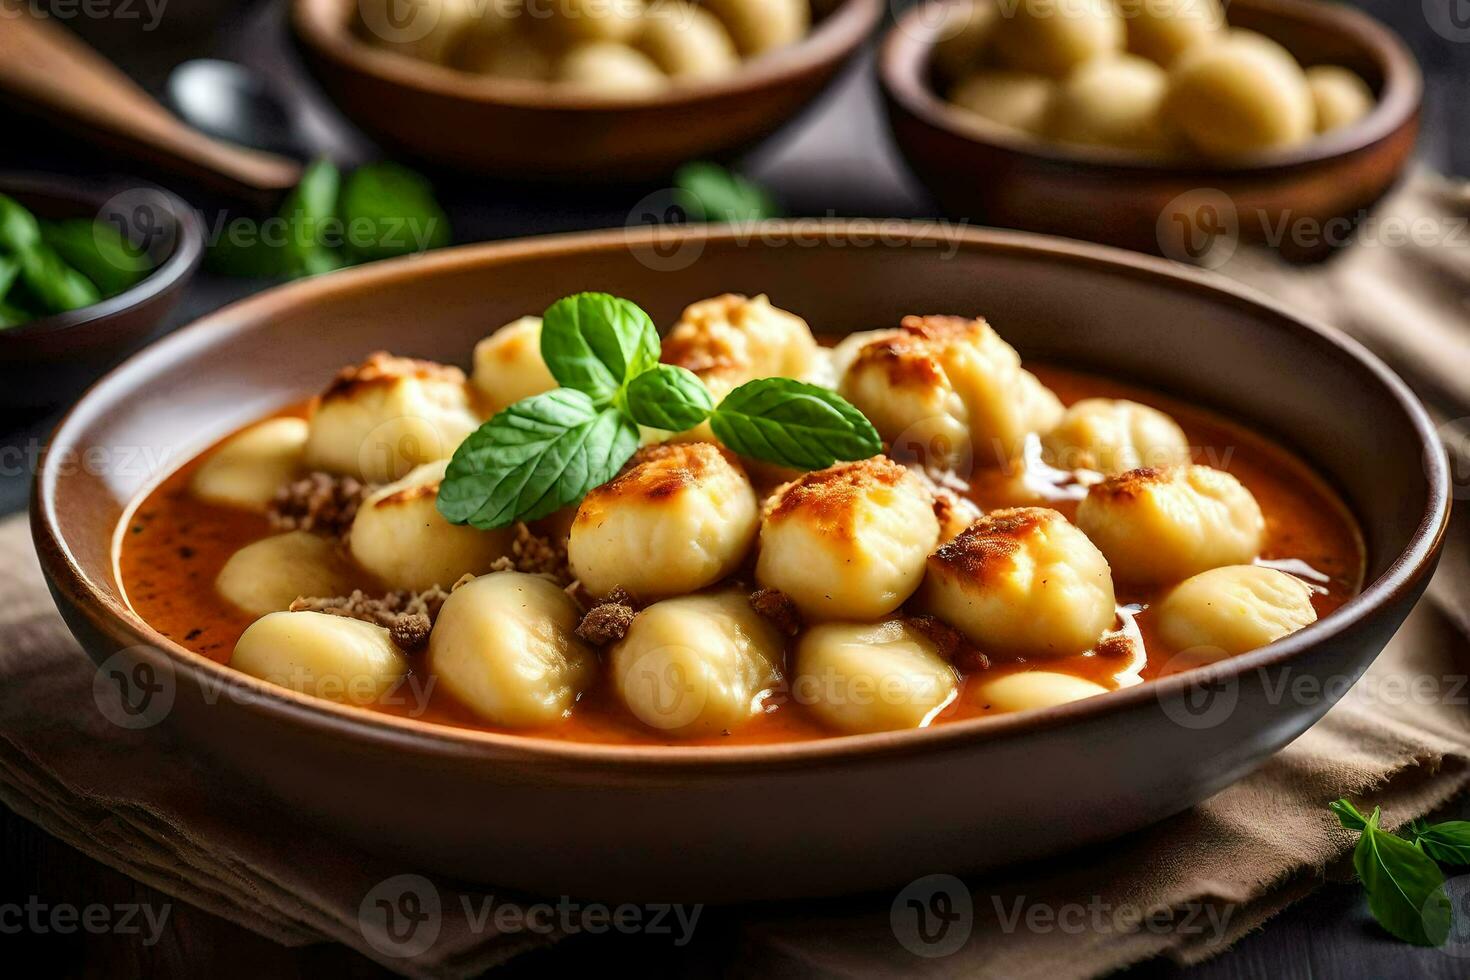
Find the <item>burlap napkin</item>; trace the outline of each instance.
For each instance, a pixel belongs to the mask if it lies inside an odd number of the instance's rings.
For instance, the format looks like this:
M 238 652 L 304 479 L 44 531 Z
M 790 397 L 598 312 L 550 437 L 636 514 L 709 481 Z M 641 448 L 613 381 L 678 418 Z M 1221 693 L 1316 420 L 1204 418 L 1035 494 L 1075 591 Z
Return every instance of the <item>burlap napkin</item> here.
M 1251 776 L 1185 814 L 1103 848 L 963 883 L 940 877 L 891 894 L 788 906 L 703 911 L 696 927 L 737 933 L 735 972 L 781 970 L 825 973 L 1065 978 L 1097 975 L 1161 953 L 1189 963 L 1215 954 L 1311 889 L 1352 846 L 1325 806 L 1344 793 L 1384 807 L 1394 825 L 1430 811 L 1470 784 L 1470 691 L 1464 684 L 1470 657 L 1470 529 L 1460 520 L 1431 592 L 1370 671 L 1320 723 Z M 538 899 L 471 889 L 444 880 L 410 879 L 410 886 L 437 897 L 437 934 L 426 950 L 396 943 L 361 912 L 410 872 L 313 830 L 234 775 L 211 767 L 161 726 L 134 731 L 109 722 L 97 699 L 116 696 L 67 634 L 46 593 L 24 523 L 14 517 L 0 527 L 0 801 L 62 840 L 137 879 L 288 945 L 338 941 L 397 971 L 425 977 L 466 977 L 566 935 L 560 928 L 499 930 L 487 909 L 508 904 L 525 909 Z M 1356 334 L 1376 348 L 1438 405 L 1451 443 L 1458 437 L 1454 421 L 1470 411 L 1470 336 L 1461 324 L 1470 266 L 1470 239 L 1463 250 L 1356 247 L 1325 269 L 1286 270 L 1255 254 L 1234 254 L 1223 269 Z M 1461 205 L 1457 190 L 1422 176 L 1386 205 L 1385 212 L 1452 218 Z M 952 918 L 938 934 L 916 918 L 922 908 L 941 911 Z

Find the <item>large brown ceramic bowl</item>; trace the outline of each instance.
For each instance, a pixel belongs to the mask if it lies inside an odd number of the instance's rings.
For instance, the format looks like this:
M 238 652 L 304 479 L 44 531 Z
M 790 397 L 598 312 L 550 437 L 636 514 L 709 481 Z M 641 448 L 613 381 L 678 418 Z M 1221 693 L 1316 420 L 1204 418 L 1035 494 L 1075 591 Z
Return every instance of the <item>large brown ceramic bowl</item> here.
M 938 0 L 928 0 L 901 17 L 882 45 L 878 68 L 892 133 L 908 163 L 947 213 L 992 224 L 1101 242 L 1182 259 L 1198 258 L 1219 233 L 1237 234 L 1241 240 L 1273 247 L 1289 260 L 1317 260 L 1347 241 L 1364 213 L 1390 189 L 1410 159 L 1418 131 L 1423 82 L 1415 60 L 1399 37 L 1368 16 L 1345 5 L 1314 0 L 1230 0 L 1226 11 L 1231 26 L 1253 30 L 1279 41 L 1305 65 L 1343 64 L 1361 75 L 1378 96 L 1374 110 L 1359 122 L 1296 147 L 1224 164 L 1157 161 L 1124 151 L 1044 141 L 989 123 L 954 106 L 939 94 L 931 54 L 945 27 Z
M 62 422 L 38 479 L 32 513 L 36 543 L 60 608 L 83 646 L 115 676 L 134 677 L 133 660 L 150 664 L 168 721 L 251 783 L 270 787 L 300 813 L 413 867 L 539 892 L 611 898 L 722 900 L 829 894 L 896 884 L 936 870 L 964 872 L 1103 841 L 1179 812 L 1238 779 L 1305 730 L 1373 660 L 1419 597 L 1436 562 L 1449 510 L 1448 465 L 1426 413 L 1399 379 L 1355 343 L 1206 274 L 1119 251 L 1015 233 L 963 231 L 937 237 L 918 224 L 775 223 L 754 237 L 747 230 L 688 225 L 654 248 L 654 231 L 594 233 L 461 248 L 369 266 L 277 289 L 223 310 L 161 341 L 103 379 Z M 1051 709 L 909 731 L 779 745 L 676 747 L 579 744 L 437 727 L 280 691 L 185 650 L 139 620 L 120 593 L 113 557 L 129 504 L 163 475 L 138 468 L 68 467 L 88 447 L 134 447 L 129 459 L 164 459 L 171 468 L 232 429 L 316 391 L 339 365 L 379 348 L 461 362 L 486 330 L 582 287 L 632 297 L 665 324 L 690 300 L 727 290 L 764 291 L 827 333 L 886 326 L 908 312 L 984 312 L 1027 357 L 1061 361 L 1140 382 L 1218 409 L 1281 439 L 1322 471 L 1360 518 L 1367 546 L 1367 590 L 1321 621 L 1268 647 L 1198 671 Z
M 358 38 L 351 27 L 359 5 L 351 0 L 293 0 L 292 23 L 310 69 L 340 110 L 371 135 L 407 155 L 463 171 L 529 180 L 616 182 L 662 178 L 688 159 L 726 157 L 770 135 L 813 100 L 877 25 L 884 8 L 883 0 L 834 0 L 830 5 L 819 3 L 811 34 L 800 42 L 759 57 L 728 78 L 682 85 L 650 98 L 600 99 L 541 83 L 479 77 L 375 48 Z
M 37 216 L 52 219 L 82 218 L 108 221 L 128 231 L 133 240 L 146 247 L 155 265 L 147 277 L 130 289 L 82 309 L 35 319 L 25 324 L 0 331 L 0 408 L 37 409 L 64 403 L 96 377 L 142 345 L 176 305 L 197 268 L 203 252 L 203 229 L 196 212 L 178 197 L 157 187 L 116 183 L 88 183 L 77 179 L 17 174 L 0 174 L 0 194 L 11 196 Z

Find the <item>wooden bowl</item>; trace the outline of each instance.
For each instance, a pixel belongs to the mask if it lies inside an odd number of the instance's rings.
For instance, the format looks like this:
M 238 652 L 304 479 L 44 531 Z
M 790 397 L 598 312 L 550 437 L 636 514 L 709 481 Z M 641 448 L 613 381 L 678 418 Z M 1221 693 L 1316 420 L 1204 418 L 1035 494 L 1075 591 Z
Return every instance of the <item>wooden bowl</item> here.
M 174 308 L 198 266 L 204 246 L 201 223 L 194 210 L 176 196 L 159 188 L 130 185 L 89 185 L 69 179 L 10 174 L 0 176 L 0 193 L 8 194 L 41 218 L 121 219 L 145 237 L 155 268 L 143 281 L 124 292 L 86 308 L 41 318 L 0 331 L 0 407 L 35 409 L 59 404 L 138 347 Z
M 275 289 L 216 313 L 145 350 L 95 386 L 59 426 L 33 495 L 32 521 L 40 557 L 62 612 L 87 651 L 116 678 L 150 663 L 159 706 L 143 705 L 254 784 L 269 786 L 297 813 L 414 867 L 539 893 L 615 899 L 712 901 L 833 894 L 893 885 L 939 870 L 962 873 L 1104 841 L 1181 811 L 1243 776 L 1310 726 L 1378 654 L 1420 595 L 1436 563 L 1449 510 L 1448 464 L 1430 419 L 1402 382 L 1357 344 L 1200 271 L 1130 253 L 1016 233 L 842 221 L 767 225 L 758 236 L 730 227 L 602 232 L 459 248 L 368 266 Z M 339 365 L 379 348 L 463 363 L 485 330 L 585 286 L 631 297 L 665 324 L 690 300 L 728 290 L 768 293 L 827 333 L 887 326 L 914 310 L 984 312 L 1025 355 L 1106 372 L 1214 407 L 1282 440 L 1325 474 L 1360 519 L 1367 547 L 1367 589 L 1321 621 L 1270 646 L 1199 670 L 1051 709 L 897 732 L 789 744 L 683 747 L 582 744 L 448 728 L 296 695 L 198 656 L 157 633 L 128 608 L 112 560 L 131 503 L 164 473 L 97 471 L 64 463 L 93 445 L 141 447 L 138 458 L 176 465 L 243 423 L 318 391 Z M 1281 690 L 1326 692 L 1326 697 L 1281 698 Z
M 882 0 L 838 0 L 830 12 L 816 17 L 811 34 L 803 41 L 760 57 L 726 79 L 680 86 L 648 98 L 598 99 L 542 83 L 484 78 L 377 49 L 358 39 L 351 28 L 358 5 L 350 0 L 293 0 L 291 20 L 308 66 L 338 107 L 354 122 L 399 153 L 471 173 L 535 180 L 591 182 L 631 182 L 664 177 L 688 159 L 728 157 L 770 135 L 812 101 L 875 28 L 884 8 Z
M 1391 188 L 1410 158 L 1418 131 L 1423 82 L 1418 66 L 1402 41 L 1385 26 L 1346 5 L 1305 0 L 1231 0 L 1227 13 L 1231 25 L 1256 31 L 1283 43 L 1304 65 L 1340 64 L 1360 73 L 1378 97 L 1374 110 L 1359 122 L 1296 147 L 1226 164 L 1151 160 L 1125 151 L 1044 141 L 986 122 L 949 103 L 936 90 L 931 54 L 944 25 L 932 0 L 902 16 L 883 42 L 879 62 L 880 78 L 893 137 L 913 170 L 949 215 L 999 225 L 1083 239 L 1198 261 L 1218 234 L 1238 235 L 1239 240 L 1272 247 L 1293 262 L 1321 259 L 1346 242 L 1364 213 Z

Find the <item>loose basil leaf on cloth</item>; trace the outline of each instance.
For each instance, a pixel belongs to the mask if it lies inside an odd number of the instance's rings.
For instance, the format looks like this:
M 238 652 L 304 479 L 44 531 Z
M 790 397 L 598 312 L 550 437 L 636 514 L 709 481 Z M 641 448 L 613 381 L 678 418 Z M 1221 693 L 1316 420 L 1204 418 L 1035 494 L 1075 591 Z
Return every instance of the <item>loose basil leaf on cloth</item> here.
M 735 223 L 761 220 L 780 216 L 780 210 L 767 192 L 757 184 L 714 163 L 695 162 L 683 166 L 676 172 L 674 181 L 681 203 L 692 218 L 709 222 Z
M 1457 866 L 1470 865 L 1470 822 L 1465 820 L 1430 823 L 1420 818 L 1412 822 L 1409 829 L 1413 843 L 1439 863 Z
M 384 162 L 360 166 L 346 179 L 341 195 L 341 213 L 345 226 L 348 257 L 355 263 L 399 256 L 448 245 L 451 239 L 450 219 L 435 199 L 429 180 L 410 169 L 394 163 Z
M 839 460 L 865 460 L 881 451 L 881 440 L 875 428 L 861 412 L 830 389 L 786 378 L 768 378 L 751 381 L 733 390 L 717 407 L 709 420 L 715 436 L 733 452 L 780 465 L 807 470 L 822 469 Z
M 38 221 L 31 212 L 14 199 L 6 195 L 0 194 L 0 248 L 16 255 L 41 243 L 41 233 Z
M 344 258 L 324 241 L 328 231 L 341 220 L 337 218 L 337 205 L 341 182 L 340 172 L 330 161 L 318 160 L 307 168 L 299 184 L 287 197 L 278 216 L 285 225 L 284 263 L 287 273 L 294 276 L 311 276 L 341 268 L 346 264 Z
M 26 249 L 17 256 L 20 266 L 18 281 L 8 298 L 13 302 L 49 314 L 66 312 L 95 304 L 102 298 L 96 286 L 82 274 L 66 264 L 58 254 L 47 245 L 39 244 Z
M 42 239 L 68 264 L 88 278 L 107 298 L 123 292 L 140 282 L 151 270 L 153 264 L 146 254 L 126 239 L 111 224 L 83 219 L 69 219 L 60 221 L 46 221 L 41 224 Z
M 673 432 L 681 432 L 697 426 L 709 416 L 714 407 L 711 395 L 700 378 L 687 369 L 672 365 L 660 364 L 632 379 L 627 385 L 626 404 L 629 413 L 638 424 Z
M 1344 799 L 1330 806 L 1345 826 L 1355 830 L 1361 821 L 1361 834 L 1353 856 L 1354 867 L 1368 897 L 1369 909 L 1380 924 L 1397 938 L 1416 945 L 1441 946 L 1447 940 L 1452 924 L 1452 907 L 1444 887 L 1444 875 L 1431 857 L 1414 844 L 1380 828 L 1381 809 L 1377 808 L 1366 819 Z
M 661 345 L 655 326 L 647 314 L 634 303 L 604 293 L 584 292 L 558 300 L 544 313 L 540 344 L 541 355 L 551 374 L 563 386 L 587 393 L 598 406 L 608 404 L 627 381 L 658 364 Z
M 562 388 L 518 401 L 484 424 L 462 444 L 451 459 L 437 497 L 438 511 L 453 524 L 467 524 L 485 530 L 508 526 L 518 520 L 534 520 L 581 499 L 587 492 L 611 479 L 639 447 L 639 434 L 636 424 L 618 409 L 600 407 L 584 392 Z

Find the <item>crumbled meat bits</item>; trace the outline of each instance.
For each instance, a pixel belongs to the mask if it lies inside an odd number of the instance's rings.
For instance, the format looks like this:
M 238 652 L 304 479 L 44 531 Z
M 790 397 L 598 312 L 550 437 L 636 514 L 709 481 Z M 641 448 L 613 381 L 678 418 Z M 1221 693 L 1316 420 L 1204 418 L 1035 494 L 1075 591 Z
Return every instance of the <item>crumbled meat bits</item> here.
M 524 523 L 518 522 L 514 527 L 514 537 L 509 554 L 497 559 L 491 567 L 491 571 L 519 571 L 524 573 L 549 575 L 563 584 L 571 583 L 572 578 L 569 569 L 565 544 L 536 534 Z
M 631 626 L 637 612 L 634 602 L 628 592 L 620 587 L 612 589 L 607 597 L 593 605 L 583 617 L 576 630 L 577 636 L 597 646 L 605 646 L 621 640 Z
M 935 644 L 942 656 L 964 671 L 986 670 L 990 665 L 990 659 L 975 647 L 962 632 L 933 616 L 925 615 L 914 615 L 904 617 L 909 626 Z
M 349 596 L 329 597 L 300 597 L 291 604 L 290 612 L 314 611 L 361 620 L 387 628 L 394 643 L 405 652 L 414 652 L 423 648 L 427 643 L 432 626 L 450 592 L 436 587 L 422 592 L 397 591 L 381 596 L 370 596 L 360 590 L 354 590 Z
M 343 537 L 349 531 L 361 502 L 374 488 L 349 476 L 336 476 L 322 472 L 314 472 L 280 488 L 269 507 L 269 518 L 276 529 L 315 531 Z
M 752 592 L 749 598 L 752 608 L 787 636 L 797 636 L 803 625 L 803 620 L 800 612 L 796 605 L 785 593 L 773 588 L 764 588 Z

